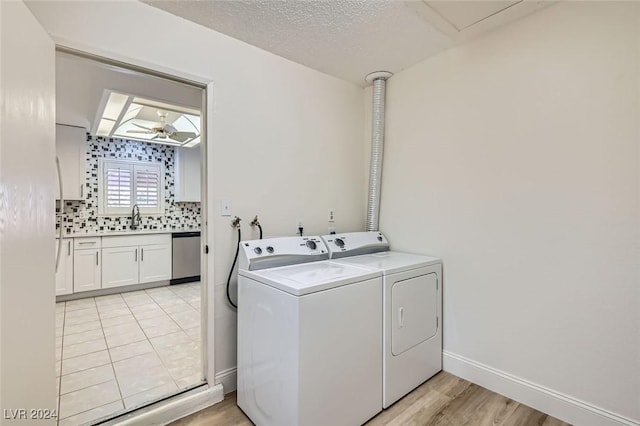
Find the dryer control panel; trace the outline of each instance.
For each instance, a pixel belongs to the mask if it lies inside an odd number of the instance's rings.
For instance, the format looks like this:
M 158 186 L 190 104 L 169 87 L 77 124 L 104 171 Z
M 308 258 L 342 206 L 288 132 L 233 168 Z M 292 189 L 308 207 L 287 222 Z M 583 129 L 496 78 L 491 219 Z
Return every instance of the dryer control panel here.
M 250 270 L 257 270 L 280 266 L 290 265 L 320 260 L 327 260 L 329 257 L 329 252 L 322 239 L 318 236 L 305 236 L 301 237 L 287 237 L 271 238 L 256 240 L 240 241 L 239 269 Z
M 387 251 L 389 250 L 389 243 L 382 233 L 377 231 L 371 231 L 367 232 L 359 232 L 325 235 L 322 238 L 326 244 L 330 254 L 330 258 L 334 259 L 351 256 Z

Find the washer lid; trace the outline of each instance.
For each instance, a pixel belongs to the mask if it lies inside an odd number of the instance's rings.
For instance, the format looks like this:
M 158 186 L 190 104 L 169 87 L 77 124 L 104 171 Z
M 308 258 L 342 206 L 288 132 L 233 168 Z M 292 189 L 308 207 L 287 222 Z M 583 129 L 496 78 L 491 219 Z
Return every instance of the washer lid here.
M 348 257 L 337 260 L 335 262 L 359 266 L 376 270 L 382 270 L 385 275 L 396 273 L 418 268 L 442 263 L 441 259 L 427 256 L 388 251 L 372 254 Z
M 279 267 L 256 271 L 239 271 L 240 275 L 253 279 L 296 296 L 299 296 L 359 282 L 374 278 L 381 277 L 381 272 L 346 264 L 329 261 L 320 261 L 310 263 Z

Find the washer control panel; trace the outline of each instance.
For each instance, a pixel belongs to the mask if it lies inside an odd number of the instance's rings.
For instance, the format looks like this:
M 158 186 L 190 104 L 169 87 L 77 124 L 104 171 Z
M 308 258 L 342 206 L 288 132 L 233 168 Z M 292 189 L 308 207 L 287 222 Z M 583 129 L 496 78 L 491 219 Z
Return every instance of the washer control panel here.
M 381 232 L 374 231 L 368 232 L 360 232 L 325 235 L 321 237 L 326 244 L 330 253 L 330 258 L 337 258 L 385 251 L 389 251 L 389 244 L 386 238 Z
M 284 237 L 256 240 L 240 241 L 240 251 L 239 268 L 248 270 L 263 269 L 271 267 L 295 264 L 318 260 L 325 260 L 329 258 L 329 252 L 323 240 L 318 236 L 306 236 L 298 237 Z

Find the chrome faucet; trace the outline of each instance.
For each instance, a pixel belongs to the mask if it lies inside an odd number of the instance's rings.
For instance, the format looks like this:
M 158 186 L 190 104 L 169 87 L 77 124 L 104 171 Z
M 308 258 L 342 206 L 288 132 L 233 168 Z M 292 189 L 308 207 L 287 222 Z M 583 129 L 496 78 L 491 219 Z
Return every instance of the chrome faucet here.
M 140 214 L 139 206 L 136 204 L 134 204 L 132 210 L 131 225 L 131 229 L 137 229 L 137 228 L 140 224 L 141 219 Z

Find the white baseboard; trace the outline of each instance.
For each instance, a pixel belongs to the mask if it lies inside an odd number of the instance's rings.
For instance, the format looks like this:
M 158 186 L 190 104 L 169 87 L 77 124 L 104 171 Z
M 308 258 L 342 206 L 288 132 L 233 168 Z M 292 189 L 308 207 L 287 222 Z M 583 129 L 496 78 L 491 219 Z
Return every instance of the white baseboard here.
M 221 371 L 215 374 L 215 383 L 222 384 L 224 390 L 224 394 L 227 394 L 236 390 L 237 388 L 237 367 L 233 367 L 228 369 Z
M 559 392 L 547 388 L 456 354 L 443 350 L 443 370 L 538 410 L 569 423 L 582 426 L 640 426 L 640 421 L 636 421 Z
M 106 425 L 121 426 L 148 425 L 164 425 L 194 413 L 222 401 L 224 398 L 222 386 L 218 384 L 211 387 L 205 385 L 164 401 L 159 402 L 148 407 L 118 418 L 106 423 Z

